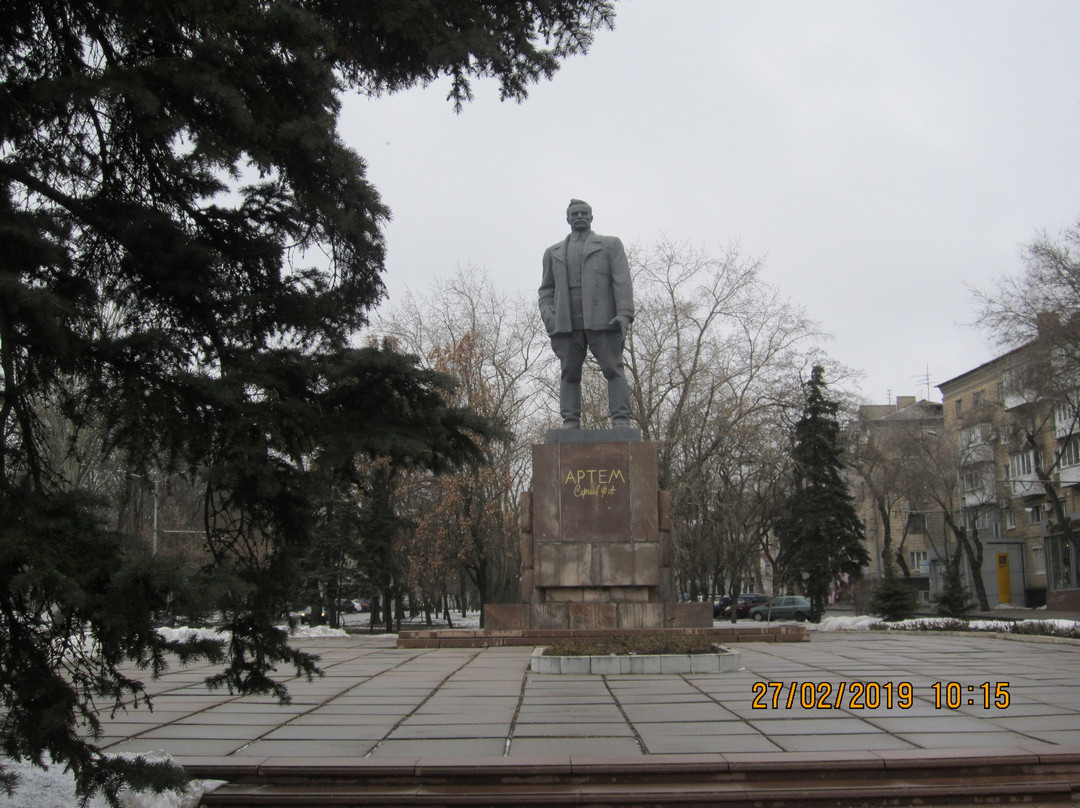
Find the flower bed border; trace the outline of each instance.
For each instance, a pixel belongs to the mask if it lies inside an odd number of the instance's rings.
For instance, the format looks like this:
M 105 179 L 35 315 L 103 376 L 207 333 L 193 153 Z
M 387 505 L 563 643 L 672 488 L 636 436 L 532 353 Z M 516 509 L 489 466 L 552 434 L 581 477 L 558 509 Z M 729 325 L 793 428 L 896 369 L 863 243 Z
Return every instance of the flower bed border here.
M 694 673 L 719 673 L 737 671 L 741 666 L 741 654 L 724 649 L 717 653 L 691 654 L 645 654 L 574 656 L 552 656 L 544 655 L 545 646 L 533 650 L 529 669 L 535 673 L 552 674 L 635 675 L 656 675 Z

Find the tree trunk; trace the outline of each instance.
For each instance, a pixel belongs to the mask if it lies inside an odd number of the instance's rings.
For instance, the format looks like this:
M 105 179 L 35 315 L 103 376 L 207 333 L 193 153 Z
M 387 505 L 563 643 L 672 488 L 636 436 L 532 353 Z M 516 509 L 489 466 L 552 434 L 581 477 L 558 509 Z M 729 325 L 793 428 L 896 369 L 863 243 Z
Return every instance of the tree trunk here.
M 957 530 L 954 525 L 954 530 L 968 560 L 969 568 L 972 572 L 973 585 L 980 610 L 985 611 L 990 609 L 985 586 L 982 576 L 983 550 L 982 544 L 978 537 L 977 528 L 973 529 L 972 538 L 968 538 L 966 528 L 961 527 Z
M 889 579 L 895 576 L 895 570 L 893 562 L 891 527 L 890 512 L 883 497 L 876 497 L 875 502 L 882 525 L 882 540 L 881 559 L 884 566 L 884 578 Z
M 369 623 L 369 633 L 374 633 L 375 627 L 380 621 L 380 597 L 378 593 L 371 596 L 371 601 Z
M 444 591 L 442 595 L 443 616 L 447 623 L 448 628 L 453 629 L 453 624 L 448 594 Z

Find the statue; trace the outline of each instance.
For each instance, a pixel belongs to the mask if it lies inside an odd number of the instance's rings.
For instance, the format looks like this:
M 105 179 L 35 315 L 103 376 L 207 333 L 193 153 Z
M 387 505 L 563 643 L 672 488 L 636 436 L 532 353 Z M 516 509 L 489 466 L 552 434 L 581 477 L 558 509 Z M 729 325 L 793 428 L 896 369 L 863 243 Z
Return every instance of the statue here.
M 623 365 L 623 351 L 627 332 L 634 317 L 631 277 L 624 248 L 619 238 L 592 233 L 592 210 L 589 204 L 572 198 L 566 216 L 571 232 L 565 239 L 548 248 L 543 255 L 543 277 L 539 292 L 539 310 L 554 351 L 560 362 L 560 408 L 564 429 L 580 429 L 582 368 L 587 348 L 597 361 L 607 382 L 611 425 L 616 428 L 629 426 L 630 396 Z

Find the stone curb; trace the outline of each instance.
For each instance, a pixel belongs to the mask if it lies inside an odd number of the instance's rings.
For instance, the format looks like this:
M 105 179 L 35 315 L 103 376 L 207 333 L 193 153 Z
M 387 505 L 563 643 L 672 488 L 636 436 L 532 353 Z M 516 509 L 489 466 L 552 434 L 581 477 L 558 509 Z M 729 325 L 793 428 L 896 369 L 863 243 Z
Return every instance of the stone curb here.
M 741 654 L 724 649 L 721 653 L 703 654 L 653 654 L 577 656 L 544 656 L 545 647 L 537 647 L 532 653 L 530 668 L 531 672 L 544 674 L 651 675 L 730 672 L 738 670 L 741 665 Z

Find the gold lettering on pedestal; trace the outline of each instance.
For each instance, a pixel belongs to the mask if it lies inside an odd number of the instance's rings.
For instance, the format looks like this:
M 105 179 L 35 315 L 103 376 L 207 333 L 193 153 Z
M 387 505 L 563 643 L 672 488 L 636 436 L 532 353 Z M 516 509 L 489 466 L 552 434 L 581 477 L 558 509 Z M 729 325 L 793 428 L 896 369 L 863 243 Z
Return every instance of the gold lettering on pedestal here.
M 568 470 L 563 485 L 573 485 L 573 495 L 578 498 L 591 497 L 604 497 L 615 494 L 619 490 L 615 483 L 626 484 L 626 477 L 621 469 L 572 469 Z

